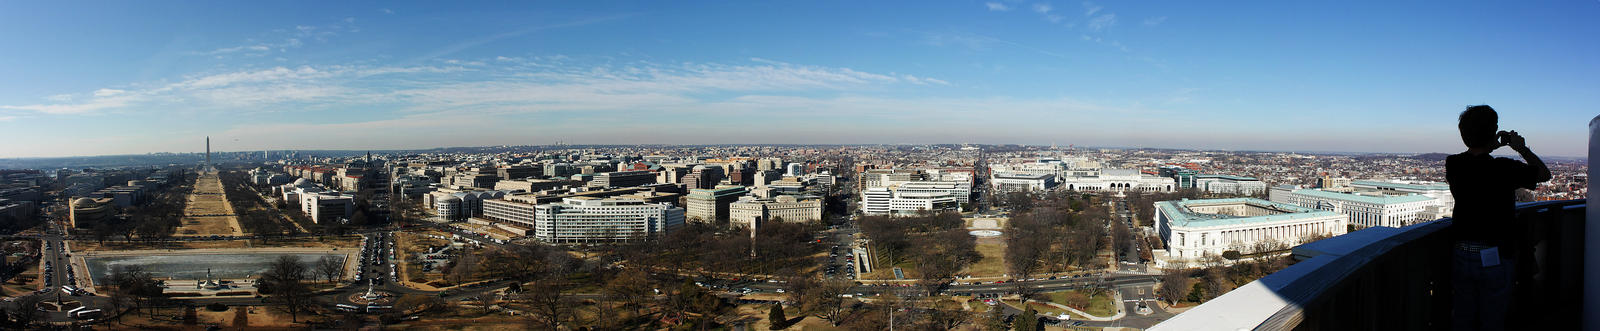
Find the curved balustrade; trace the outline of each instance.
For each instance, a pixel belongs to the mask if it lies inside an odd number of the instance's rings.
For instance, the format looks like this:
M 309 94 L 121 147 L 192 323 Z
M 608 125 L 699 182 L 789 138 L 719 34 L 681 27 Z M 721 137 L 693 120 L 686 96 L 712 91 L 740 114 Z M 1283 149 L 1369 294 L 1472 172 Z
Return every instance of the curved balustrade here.
M 1250 283 L 1157 325 L 1153 330 L 1385 330 L 1450 329 L 1451 251 L 1454 239 L 1449 218 L 1399 228 L 1369 228 L 1295 248 L 1294 255 L 1303 260 L 1283 270 Z M 1585 210 L 1585 200 L 1562 200 L 1518 204 L 1518 229 L 1513 234 L 1529 250 L 1521 254 L 1520 269 L 1509 319 L 1521 329 L 1579 330 L 1582 300 Z

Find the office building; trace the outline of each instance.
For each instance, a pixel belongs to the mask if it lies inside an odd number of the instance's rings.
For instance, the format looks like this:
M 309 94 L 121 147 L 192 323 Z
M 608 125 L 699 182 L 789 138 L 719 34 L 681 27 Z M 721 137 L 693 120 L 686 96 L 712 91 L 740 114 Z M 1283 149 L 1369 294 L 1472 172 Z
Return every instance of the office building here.
M 451 179 L 450 187 L 461 189 L 488 189 L 493 188 L 500 179 L 493 173 L 487 173 L 472 171 L 455 174 Z
M 20 221 L 29 220 L 33 219 L 36 213 L 36 204 L 32 201 L 17 201 L 5 199 L 0 199 L 0 216 L 8 217 L 9 220 Z
M 1296 204 L 1295 198 L 1292 195 L 1293 191 L 1301 189 L 1301 187 L 1297 185 L 1278 185 L 1269 188 L 1269 201 L 1277 203 L 1292 204 Z
M 802 198 L 790 195 L 781 195 L 771 199 L 759 199 L 747 196 L 729 205 L 730 223 L 734 226 L 741 226 L 753 229 L 759 229 L 763 223 L 778 220 L 785 222 L 805 222 L 818 221 L 822 219 L 823 207 L 822 199 L 813 197 Z
M 616 172 L 607 172 L 595 174 L 593 178 L 587 185 L 593 187 L 609 188 L 616 187 L 630 187 L 656 183 L 656 175 L 648 171 L 620 171 Z
M 1432 220 L 1441 213 L 1437 208 L 1441 207 L 1439 200 L 1425 195 L 1412 193 L 1358 192 L 1344 192 L 1320 189 L 1302 189 L 1290 192 L 1289 197 L 1297 206 L 1314 209 L 1337 212 L 1349 216 L 1349 223 L 1359 228 L 1379 226 L 1390 227 L 1400 227 Z
M 962 192 L 966 191 L 955 184 L 942 184 L 927 182 L 912 182 L 894 186 L 869 188 L 862 192 L 862 212 L 867 215 L 908 215 L 923 212 L 954 211 L 960 211 L 967 198 Z
M 1251 195 L 1264 193 L 1267 189 L 1266 184 L 1255 178 L 1249 177 L 1227 175 L 1211 174 L 1194 175 L 1194 187 L 1203 192 L 1218 194 Z
M 532 177 L 536 177 L 543 174 L 543 169 L 541 164 L 519 164 L 517 165 L 505 165 L 496 167 L 496 176 L 502 180 L 514 180 Z
M 1041 174 L 1035 173 L 996 173 L 992 176 L 991 183 L 992 187 L 998 192 L 1029 191 L 1045 191 L 1053 189 L 1058 185 L 1054 174 L 1045 173 Z
M 1195 180 L 1198 173 L 1196 170 L 1178 166 L 1162 166 L 1158 172 L 1158 176 L 1173 178 L 1177 187 L 1181 189 L 1190 188 L 1195 188 L 1196 184 Z
M 1177 189 L 1177 183 L 1174 178 L 1157 176 L 1145 174 L 1133 169 L 1105 169 L 1085 171 L 1063 178 L 1061 185 L 1065 186 L 1065 190 L 1078 191 L 1109 191 L 1114 192 L 1131 191 L 1154 192 L 1171 192 Z
M 1260 243 L 1278 243 L 1288 247 L 1316 237 L 1334 236 L 1346 233 L 1347 216 L 1333 211 L 1324 211 L 1250 198 L 1163 201 L 1155 203 L 1156 231 L 1164 242 L 1169 259 L 1191 259 L 1219 255 L 1230 250 L 1251 253 L 1251 249 Z
M 686 198 L 687 218 L 692 221 L 703 222 L 719 222 L 727 220 L 729 215 L 729 205 L 736 201 L 748 191 L 742 186 L 725 185 L 710 189 L 692 189 Z
M 1448 183 L 1420 181 L 1389 181 L 1367 180 L 1358 180 L 1356 181 L 1348 181 L 1345 185 L 1357 191 L 1367 191 L 1382 192 L 1390 194 L 1419 194 L 1437 199 L 1440 206 L 1445 210 L 1453 210 L 1455 202 Z
M 710 189 L 716 187 L 724 178 L 723 168 L 718 166 L 697 165 L 693 167 L 691 171 L 681 178 L 681 183 L 685 185 L 687 189 Z
M 543 166 L 543 173 L 546 178 L 563 178 L 570 177 L 571 175 L 579 173 L 580 169 L 576 169 L 573 165 L 565 163 L 555 163 L 553 164 L 547 164 Z
M 518 180 L 502 180 L 495 183 L 494 188 L 496 190 L 510 191 L 537 192 L 574 186 L 578 186 L 584 184 L 580 181 L 565 179 L 522 179 Z
M 1352 182 L 1351 178 L 1341 177 L 1322 176 L 1318 178 L 1317 188 L 1328 189 L 1339 189 L 1351 186 Z
M 534 207 L 531 231 L 535 238 L 544 243 L 589 243 L 638 240 L 658 237 L 683 225 L 685 221 L 685 211 L 669 204 L 658 203 L 654 204 L 632 199 L 566 198 L 561 203 L 543 204 Z
M 478 190 L 466 191 L 449 189 L 433 192 L 425 196 L 425 202 L 436 215 L 445 220 L 462 220 L 481 215 L 483 202 L 485 200 L 502 198 L 509 194 L 515 193 L 517 191 L 497 190 Z
M 315 224 L 326 224 L 326 222 L 337 222 L 342 219 L 348 219 L 353 216 L 354 210 L 353 197 L 335 192 L 313 192 L 299 195 L 302 212 L 308 216 Z

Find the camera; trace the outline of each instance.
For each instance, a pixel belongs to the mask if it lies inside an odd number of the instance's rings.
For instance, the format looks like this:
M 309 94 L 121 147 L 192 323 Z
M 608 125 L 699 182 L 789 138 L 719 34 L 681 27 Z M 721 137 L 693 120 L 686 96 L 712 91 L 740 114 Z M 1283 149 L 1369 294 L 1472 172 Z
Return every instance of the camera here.
M 1518 137 L 1515 131 L 1498 131 L 1496 135 L 1499 143 L 1503 146 L 1511 146 L 1514 139 Z

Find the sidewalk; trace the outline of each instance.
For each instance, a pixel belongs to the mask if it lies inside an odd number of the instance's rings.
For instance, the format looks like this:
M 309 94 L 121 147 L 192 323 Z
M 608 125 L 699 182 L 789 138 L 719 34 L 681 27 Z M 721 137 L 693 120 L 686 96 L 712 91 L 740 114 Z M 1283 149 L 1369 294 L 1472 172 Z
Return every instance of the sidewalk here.
M 1126 317 L 1126 312 L 1123 308 L 1123 299 L 1119 291 L 1112 291 L 1115 306 L 1117 313 L 1110 317 L 1103 317 L 1092 315 L 1068 306 L 1048 301 L 1029 301 L 1032 302 L 1038 302 L 1082 316 L 1091 321 L 1112 321 L 1119 320 Z

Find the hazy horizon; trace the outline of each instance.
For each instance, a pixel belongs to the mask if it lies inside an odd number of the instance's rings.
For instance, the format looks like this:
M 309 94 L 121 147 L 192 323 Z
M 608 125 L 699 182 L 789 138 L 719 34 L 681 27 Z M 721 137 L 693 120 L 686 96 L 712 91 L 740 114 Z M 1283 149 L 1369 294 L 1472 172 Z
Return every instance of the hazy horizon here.
M 290 148 L 243 150 L 217 150 L 213 141 L 213 153 L 247 153 L 296 151 L 303 152 L 364 152 L 424 151 L 439 149 L 513 147 L 559 147 L 564 146 L 574 148 L 590 146 L 599 147 L 658 146 L 669 148 L 679 147 L 724 146 L 860 146 L 974 145 L 991 146 L 1011 145 L 1033 147 L 1047 147 L 1053 144 L 1025 143 L 720 143 L 686 144 L 635 143 L 599 144 L 577 143 L 564 142 L 560 145 L 552 144 L 513 144 L 462 146 L 438 146 L 430 147 L 369 149 L 357 148 Z M 1435 153 L 1454 154 L 1461 152 L 1387 152 L 1365 151 L 1303 150 L 1216 149 L 1212 148 L 1188 148 L 1153 146 L 1090 146 L 1071 144 L 1054 144 L 1063 150 L 1071 147 L 1079 149 L 1143 149 L 1176 150 L 1203 152 L 1253 152 L 1276 153 L 1337 154 L 1361 155 L 1372 154 L 1414 155 Z M 146 155 L 157 154 L 204 154 L 203 148 L 199 151 L 158 151 L 139 153 L 34 156 L 18 157 L 0 157 L 0 159 L 40 159 Z M 1548 158 L 1587 159 L 1588 155 L 1562 155 L 1550 154 L 1541 156 Z M 1517 157 L 1516 153 L 1506 148 L 1496 149 L 1492 154 L 1498 156 Z
M 506 4 L 265 2 L 261 3 L 106 3 L 0 2 L 0 42 L 21 49 L 0 56 L 0 130 L 5 133 L 0 158 L 108 155 L 203 151 L 199 137 L 212 136 L 214 150 L 331 149 L 425 149 L 431 147 L 547 144 L 562 141 L 589 144 L 844 144 L 1007 143 L 1267 151 L 1346 151 L 1358 153 L 1456 153 L 1463 149 L 1454 127 L 1456 114 L 1468 104 L 1490 104 L 1501 111 L 1501 128 L 1521 132 L 1536 152 L 1549 155 L 1586 155 L 1587 125 L 1600 101 L 1600 43 L 1590 42 L 1600 29 L 1600 3 L 1259 3 L 978 1 L 918 3 L 518 3 Z

